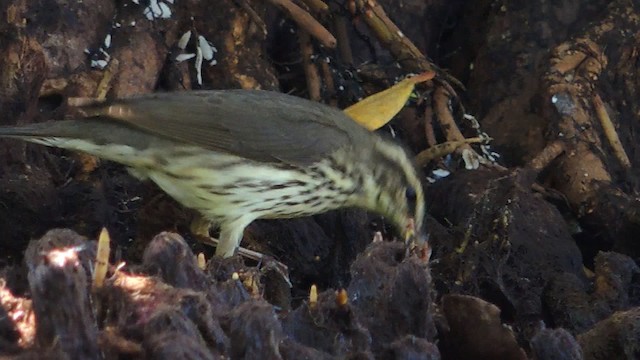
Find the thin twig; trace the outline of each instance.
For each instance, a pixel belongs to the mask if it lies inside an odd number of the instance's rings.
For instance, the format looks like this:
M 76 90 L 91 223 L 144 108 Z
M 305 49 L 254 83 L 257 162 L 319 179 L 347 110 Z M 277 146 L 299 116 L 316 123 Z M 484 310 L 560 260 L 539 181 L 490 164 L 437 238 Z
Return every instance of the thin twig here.
M 106 96 L 111 87 L 111 82 L 113 78 L 114 74 L 118 73 L 119 65 L 119 61 L 113 57 L 109 63 L 103 74 L 103 76 L 98 85 L 96 89 L 96 94 L 95 98 L 101 101 L 106 99 Z
M 427 145 L 430 147 L 437 145 L 437 142 L 433 125 L 433 110 L 432 106 L 426 105 L 424 111 L 425 133 L 425 137 L 427 141 Z
M 326 3 L 321 0 L 302 0 L 309 8 L 312 12 L 317 14 L 322 13 L 326 13 L 329 11 L 329 7 Z
M 363 19 L 384 47 L 389 50 L 403 67 L 412 72 L 435 71 L 441 73 L 435 65 L 431 63 L 413 43 L 403 33 L 389 18 L 382 7 L 374 0 L 356 0 L 355 4 L 359 11 L 364 13 Z
M 450 95 L 443 87 L 437 87 L 433 93 L 434 110 L 438 121 L 445 136 L 448 141 L 461 141 L 465 139 L 458 127 L 451 113 L 449 105 Z M 465 147 L 470 149 L 469 144 Z
M 308 31 L 310 35 L 317 39 L 323 46 L 330 48 L 335 48 L 337 42 L 334 36 L 321 24 L 307 12 L 289 0 L 267 0 L 277 6 L 291 17 L 298 25 L 302 29 Z
M 335 87 L 332 70 L 329 65 L 326 61 L 321 61 L 320 66 L 322 73 L 322 77 L 324 82 L 325 94 L 325 98 L 328 99 L 328 104 L 335 107 L 337 106 L 336 94 Z
M 631 165 L 630 161 L 616 131 L 615 126 L 611 120 L 600 96 L 596 93 L 593 97 L 593 104 L 597 117 L 601 124 L 605 135 L 613 150 L 614 155 L 625 169 L 629 169 Z
M 346 17 L 337 15 L 334 18 L 334 30 L 337 38 L 338 44 L 338 49 L 341 61 L 345 66 L 352 66 L 354 62 L 353 55 L 348 34 Z
M 235 0 L 236 4 L 242 8 L 249 16 L 256 25 L 262 30 L 263 34 L 267 34 L 267 27 L 266 25 L 260 16 L 251 6 L 248 2 L 248 0 Z
M 302 59 L 302 63 L 306 79 L 307 87 L 310 99 L 316 101 L 321 101 L 321 82 L 319 72 L 317 67 L 313 60 L 314 51 L 308 31 L 300 30 L 298 33 L 298 38 Z
M 548 166 L 551 162 L 563 153 L 566 149 L 566 142 L 559 140 L 557 140 L 549 144 L 532 159 L 528 163 L 526 167 L 535 171 L 538 172 L 542 170 Z
M 487 141 L 489 139 L 478 137 L 473 137 L 475 138 L 470 138 L 459 141 L 449 141 L 439 144 L 437 144 L 426 149 L 417 154 L 415 159 L 416 163 L 419 167 L 425 166 L 429 161 L 446 156 L 447 155 L 454 152 L 456 149 L 466 144 L 474 143 L 478 143 Z

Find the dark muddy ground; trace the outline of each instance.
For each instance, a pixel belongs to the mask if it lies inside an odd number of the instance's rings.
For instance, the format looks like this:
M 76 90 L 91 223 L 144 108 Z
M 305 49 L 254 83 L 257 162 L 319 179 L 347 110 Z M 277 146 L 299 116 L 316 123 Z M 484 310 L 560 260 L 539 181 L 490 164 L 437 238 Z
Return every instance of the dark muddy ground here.
M 298 25 L 272 2 L 167 0 L 148 2 L 87 0 L 80 2 L 9 0 L 0 5 L 5 22 L 0 23 L 0 124 L 20 124 L 60 118 L 68 114 L 67 97 L 118 97 L 154 91 L 187 89 L 254 88 L 278 90 L 344 107 L 362 96 L 389 87 L 398 76 L 436 69 L 436 79 L 417 89 L 418 96 L 381 132 L 393 133 L 415 153 L 441 142 L 488 133 L 492 147 L 467 146 L 424 167 L 432 258 L 428 267 L 406 255 L 400 242 L 370 242 L 377 230 L 389 239 L 393 234 L 382 218 L 352 209 L 301 219 L 256 222 L 247 228 L 243 244 L 289 266 L 291 289 L 274 268 L 238 259 L 211 259 L 212 250 L 196 242 L 188 231 L 192 215 L 151 184 L 137 182 L 119 165 L 72 153 L 6 140 L 0 144 L 0 356 L 10 358 L 97 358 L 370 359 L 640 359 L 640 267 L 638 181 L 640 113 L 638 90 L 640 4 L 633 1 L 432 1 L 328 2 L 329 11 L 306 4 L 305 8 L 338 39 L 335 50 L 306 23 Z M 104 288 L 91 289 L 96 236 L 106 226 L 112 237 L 111 264 L 127 263 L 122 269 L 111 268 Z M 194 59 L 178 62 L 177 54 L 195 52 L 195 35 L 202 35 L 217 48 L 215 66 L 204 60 L 200 87 Z M 153 21 L 146 19 L 145 10 L 152 3 L 162 10 Z M 485 161 L 476 169 L 466 170 L 464 156 Z M 194 35 L 183 51 L 176 44 L 188 29 Z M 205 271 L 198 267 L 194 255 L 203 251 L 208 261 Z M 436 169 L 447 169 L 451 174 L 432 183 Z M 308 299 L 312 283 L 318 287 L 318 300 Z M 50 250 L 70 247 L 78 251 L 64 254 Z M 304 51 L 318 55 L 310 62 Z M 491 163 L 492 151 L 502 156 Z

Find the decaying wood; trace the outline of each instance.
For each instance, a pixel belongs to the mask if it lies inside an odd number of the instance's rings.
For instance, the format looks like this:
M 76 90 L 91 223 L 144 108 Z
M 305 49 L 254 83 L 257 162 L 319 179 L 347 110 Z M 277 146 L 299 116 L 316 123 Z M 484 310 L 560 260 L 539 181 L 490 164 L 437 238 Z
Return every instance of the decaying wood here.
M 626 208 L 636 208 L 634 195 L 606 195 L 623 193 L 616 184 L 623 180 L 632 164 L 625 146 L 636 146 L 633 141 L 625 140 L 621 133 L 633 126 L 632 114 L 624 109 L 627 102 L 635 103 L 636 86 L 624 81 L 620 91 L 611 91 L 609 85 L 618 78 L 627 78 L 630 71 L 629 62 L 635 62 L 638 56 L 626 50 L 638 47 L 636 37 L 618 33 L 619 28 L 640 29 L 640 15 L 630 2 L 621 0 L 609 3 L 602 19 L 593 23 L 573 39 L 560 44 L 553 50 L 548 70 L 544 76 L 542 96 L 552 101 L 545 102 L 544 112 L 552 120 L 550 140 L 567 142 L 571 149 L 562 156 L 554 176 L 557 189 L 564 194 L 573 208 L 590 224 L 607 224 L 606 237 L 623 248 L 627 247 L 618 235 L 633 224 L 615 221 L 619 216 L 622 202 Z M 605 104 L 601 98 L 603 94 L 620 97 L 613 102 Z M 610 116 L 611 110 L 627 116 Z

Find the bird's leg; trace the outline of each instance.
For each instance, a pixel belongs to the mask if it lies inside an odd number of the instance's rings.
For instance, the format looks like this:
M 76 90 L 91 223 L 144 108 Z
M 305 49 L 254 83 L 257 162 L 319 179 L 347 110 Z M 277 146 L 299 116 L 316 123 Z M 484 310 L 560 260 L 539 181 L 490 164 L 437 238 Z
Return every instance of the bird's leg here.
M 239 241 L 232 244 L 228 244 L 233 241 L 222 241 L 210 236 L 209 231 L 213 224 L 213 222 L 198 214 L 193 219 L 190 224 L 190 232 L 201 242 L 211 246 L 216 247 L 216 255 L 224 257 L 229 257 L 233 255 L 236 246 L 238 245 Z M 239 246 L 238 252 L 241 256 L 258 261 L 262 261 L 264 254 L 240 247 Z M 229 252 L 230 245 L 233 245 Z M 226 237 L 222 236 L 220 237 L 223 239 Z
M 239 247 L 237 251 L 238 254 L 246 258 L 254 260 L 259 262 L 263 261 L 265 255 L 261 253 L 245 248 Z M 197 236 L 198 240 L 205 244 L 210 245 L 214 247 L 219 248 L 222 241 L 207 235 L 208 236 L 203 236 L 199 234 L 193 234 Z
M 290 287 L 292 286 L 289 278 L 288 267 L 284 264 L 272 258 L 261 253 L 238 246 L 241 240 L 244 226 L 240 227 L 226 226 L 222 229 L 220 236 L 220 240 L 214 238 L 209 235 L 209 230 L 212 225 L 211 221 L 199 215 L 197 215 L 192 221 L 190 225 L 190 229 L 193 235 L 202 243 L 216 247 L 216 256 L 228 257 L 232 256 L 237 248 L 237 253 L 243 257 L 257 261 L 260 265 L 258 266 L 267 269 L 274 269 L 282 276 Z M 238 234 L 234 232 L 225 231 L 225 229 L 237 229 L 240 228 L 243 230 Z M 237 240 L 233 241 L 235 235 Z
M 243 218 L 239 218 L 231 222 L 220 224 L 220 238 L 219 243 L 216 249 L 216 255 L 225 258 L 233 256 L 240 245 L 243 235 L 245 229 L 253 219 L 248 220 Z
M 198 240 L 204 243 L 208 243 L 209 242 L 204 240 L 207 238 L 210 238 L 209 231 L 212 226 L 212 222 L 199 214 L 194 214 L 189 227 L 192 234 L 196 236 Z

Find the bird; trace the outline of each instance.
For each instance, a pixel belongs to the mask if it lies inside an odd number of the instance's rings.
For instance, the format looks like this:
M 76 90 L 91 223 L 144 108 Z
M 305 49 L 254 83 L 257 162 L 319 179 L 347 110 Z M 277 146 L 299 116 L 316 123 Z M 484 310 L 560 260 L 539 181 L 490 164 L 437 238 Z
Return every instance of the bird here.
M 0 137 L 18 139 L 47 146 L 82 152 L 122 164 L 136 177 L 153 181 L 165 192 L 184 206 L 196 210 L 206 220 L 219 226 L 220 232 L 216 255 L 227 257 L 233 256 L 240 245 L 245 228 L 256 219 L 294 218 L 313 215 L 341 208 L 359 208 L 382 215 L 408 243 L 425 249 L 426 237 L 423 222 L 425 214 L 424 194 L 419 174 L 406 149 L 393 140 L 367 130 L 338 109 L 303 98 L 274 91 L 233 89 L 229 90 L 205 90 L 151 93 L 106 101 L 94 101 L 76 106 L 76 118 L 12 126 L 0 126 Z

